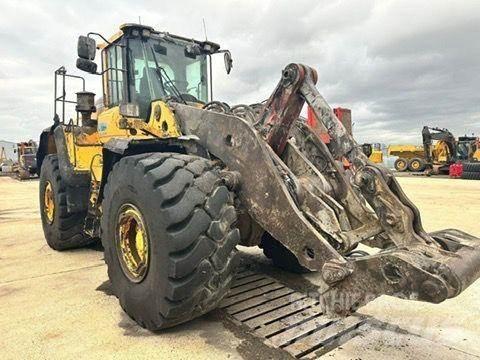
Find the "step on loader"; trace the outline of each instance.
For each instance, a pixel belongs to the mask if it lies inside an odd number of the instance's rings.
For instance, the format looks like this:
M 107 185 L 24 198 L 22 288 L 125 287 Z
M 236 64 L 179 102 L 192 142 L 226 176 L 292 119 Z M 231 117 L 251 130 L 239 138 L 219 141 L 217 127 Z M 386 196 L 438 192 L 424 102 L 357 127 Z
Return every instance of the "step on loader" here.
M 102 77 L 103 100 L 96 102 L 93 93 L 86 91 L 84 78 L 69 74 L 63 66 L 55 72 L 55 123 L 41 134 L 37 158 L 40 175 L 40 203 L 43 228 L 47 242 L 53 249 L 64 250 L 83 246 L 101 239 L 113 292 L 128 315 L 148 329 L 156 330 L 182 323 L 214 309 L 229 290 L 239 259 L 237 245 L 261 246 L 274 263 L 295 271 L 319 271 L 324 281 L 321 291 L 325 311 L 345 315 L 378 296 L 385 294 L 407 299 L 438 303 L 458 295 L 480 276 L 480 240 L 457 229 L 428 233 L 423 229 L 418 209 L 407 197 L 390 171 L 370 161 L 339 121 L 316 87 L 317 72 L 306 65 L 292 63 L 282 71 L 280 81 L 267 101 L 259 104 L 231 106 L 213 99 L 211 57 L 223 53 L 228 74 L 232 68 L 231 52 L 210 41 L 198 41 L 158 31 L 145 25 L 125 24 L 110 40 L 94 32 L 79 38 L 77 68 Z M 306 102 L 319 120 L 315 127 L 309 127 L 299 114 Z M 66 97 L 65 82 L 79 81 L 80 86 L 76 100 Z M 76 115 L 67 121 L 65 114 L 69 104 L 75 105 Z M 319 132 L 327 132 L 332 140 L 326 145 L 319 137 Z M 98 48 L 103 69 L 94 62 Z M 352 164 L 347 171 L 343 166 L 343 159 Z M 104 43 L 97 46 L 95 39 L 101 37 Z

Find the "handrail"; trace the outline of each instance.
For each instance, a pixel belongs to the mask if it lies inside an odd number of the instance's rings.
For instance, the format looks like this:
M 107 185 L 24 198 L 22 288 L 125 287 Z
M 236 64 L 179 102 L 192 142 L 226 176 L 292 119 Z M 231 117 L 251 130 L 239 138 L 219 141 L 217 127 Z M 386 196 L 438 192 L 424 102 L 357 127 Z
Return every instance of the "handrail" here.
M 61 102 L 62 112 L 62 116 L 60 121 L 63 125 L 65 122 L 65 104 L 67 103 L 76 105 L 77 101 L 71 100 L 66 100 L 66 78 L 79 79 L 82 81 L 82 91 L 85 91 L 85 80 L 82 76 L 67 74 L 67 69 L 63 66 L 62 66 L 54 71 L 55 76 L 54 77 L 54 119 L 58 117 L 57 110 L 57 102 Z M 62 76 L 61 85 L 62 83 L 61 90 L 61 95 L 57 97 L 58 91 L 58 76 Z

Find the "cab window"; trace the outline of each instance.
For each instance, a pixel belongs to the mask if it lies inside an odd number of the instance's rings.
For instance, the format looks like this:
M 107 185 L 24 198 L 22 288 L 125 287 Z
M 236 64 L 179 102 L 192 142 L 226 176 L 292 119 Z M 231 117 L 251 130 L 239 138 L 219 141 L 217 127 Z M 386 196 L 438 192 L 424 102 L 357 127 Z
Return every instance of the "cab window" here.
M 121 47 L 113 45 L 109 47 L 106 51 L 106 67 L 110 69 L 106 72 L 107 82 L 107 88 L 108 106 L 114 106 L 119 105 L 123 100 L 124 73 L 118 70 L 124 69 L 123 62 L 123 51 Z

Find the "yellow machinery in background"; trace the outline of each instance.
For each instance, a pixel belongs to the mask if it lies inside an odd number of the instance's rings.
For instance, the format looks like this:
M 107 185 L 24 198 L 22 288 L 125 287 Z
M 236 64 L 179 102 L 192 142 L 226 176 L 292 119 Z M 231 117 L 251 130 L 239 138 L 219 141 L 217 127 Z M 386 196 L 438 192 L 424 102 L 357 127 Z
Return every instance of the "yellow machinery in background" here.
M 366 143 L 362 144 L 362 150 L 365 155 L 374 163 L 379 164 L 383 163 L 383 155 L 382 144 L 378 143 L 371 144 L 369 143 Z
M 373 144 L 372 145 L 372 152 L 370 156 L 369 157 L 370 160 L 375 163 L 383 163 L 383 154 L 382 145 L 379 143 L 375 143 Z
M 413 145 L 390 145 L 387 150 L 388 156 L 397 156 L 394 166 L 397 171 L 405 171 L 420 172 L 428 169 L 434 173 L 448 173 L 450 165 L 456 162 L 463 162 L 478 161 L 480 155 L 478 138 L 471 136 L 464 136 L 456 139 L 452 133 L 446 129 L 437 128 L 433 128 L 425 126 L 422 131 L 423 146 Z
M 411 145 L 389 145 L 387 149 L 387 156 L 396 156 L 399 158 L 395 161 L 394 166 L 397 171 L 408 171 L 410 166 L 411 171 L 422 171 L 425 169 L 424 150 L 423 146 Z

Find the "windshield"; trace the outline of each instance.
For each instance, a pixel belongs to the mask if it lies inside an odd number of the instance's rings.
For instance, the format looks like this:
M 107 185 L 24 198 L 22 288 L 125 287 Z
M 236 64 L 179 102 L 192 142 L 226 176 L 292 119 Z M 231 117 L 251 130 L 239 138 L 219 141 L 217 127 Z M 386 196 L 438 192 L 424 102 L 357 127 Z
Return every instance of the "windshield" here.
M 207 102 L 207 62 L 206 55 L 186 55 L 185 45 L 163 40 L 150 38 L 146 41 L 137 38 L 128 40 L 128 54 L 132 77 L 130 84 L 131 99 L 139 104 L 141 117 L 145 118 L 147 114 L 149 105 L 152 100 L 173 97 L 180 101 L 196 101 Z

